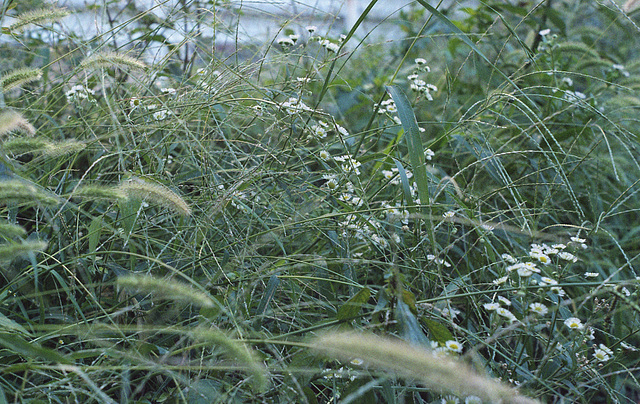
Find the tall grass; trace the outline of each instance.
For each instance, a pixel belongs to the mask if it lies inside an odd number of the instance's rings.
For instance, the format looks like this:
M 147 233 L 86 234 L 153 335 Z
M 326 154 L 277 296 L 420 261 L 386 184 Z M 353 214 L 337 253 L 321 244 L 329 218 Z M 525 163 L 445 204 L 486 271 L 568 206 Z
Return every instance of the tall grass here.
M 58 22 L 71 10 L 35 8 L 11 0 L 2 6 L 2 69 L 0 73 L 0 210 L 0 401 L 111 402 L 589 402 L 635 403 L 640 399 L 638 273 L 639 146 L 638 11 L 615 4 L 568 0 L 552 2 L 486 2 L 474 7 L 446 9 L 421 0 L 391 16 L 406 36 L 391 41 L 359 37 L 357 26 L 341 35 L 291 19 L 268 44 L 237 44 L 231 55 L 200 35 L 209 27 L 218 36 L 239 34 L 242 27 L 217 17 L 241 12 L 243 3 L 228 1 L 166 3 L 158 6 L 165 17 L 131 7 L 110 18 L 111 30 L 88 40 L 77 38 Z M 183 31 L 185 40 L 171 45 L 162 26 Z M 53 46 L 32 33 L 54 32 Z M 356 24 L 366 20 L 369 6 Z

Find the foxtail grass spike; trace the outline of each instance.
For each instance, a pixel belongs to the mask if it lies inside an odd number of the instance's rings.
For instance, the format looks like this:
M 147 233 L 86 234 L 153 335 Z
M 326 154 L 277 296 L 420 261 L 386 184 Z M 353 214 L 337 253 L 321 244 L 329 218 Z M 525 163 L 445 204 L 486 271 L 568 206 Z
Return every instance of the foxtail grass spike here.
M 48 23 L 57 21 L 69 14 L 67 10 L 63 8 L 53 7 L 47 7 L 34 10 L 21 14 L 16 17 L 17 21 L 12 24 L 8 27 L 8 30 L 13 33 L 20 33 L 28 26 L 32 24 L 37 25 L 42 25 Z
M 15 111 L 11 110 L 5 110 L 0 113 L 0 137 L 14 132 L 20 132 L 26 135 L 31 136 L 35 135 L 35 128 L 19 113 Z
M 191 210 L 187 203 L 177 194 L 168 188 L 162 185 L 156 183 L 152 183 L 136 177 L 126 180 L 120 185 L 120 189 L 129 197 L 143 199 L 166 207 L 183 216 L 190 216 Z
M 39 252 L 44 251 L 47 247 L 48 243 L 41 241 L 25 241 L 21 242 L 15 242 L 0 244 L 0 260 L 5 261 L 9 261 L 19 256 L 21 256 L 30 252 Z
M 151 293 L 158 298 L 192 304 L 203 307 L 215 307 L 214 302 L 205 294 L 197 291 L 187 285 L 172 280 L 155 278 L 150 276 L 140 276 L 133 275 L 129 276 L 123 276 L 118 278 L 118 285 L 124 287 L 135 289 L 142 292 Z
M 479 375 L 466 365 L 456 360 L 441 356 L 435 356 L 431 351 L 414 346 L 403 341 L 384 338 L 371 334 L 364 334 L 352 332 L 337 332 L 323 335 L 312 340 L 311 345 L 313 349 L 330 357 L 347 361 L 358 358 L 368 365 L 382 369 L 396 372 L 398 375 L 418 381 L 427 387 L 445 393 L 449 393 L 462 396 L 467 395 L 477 396 L 487 402 L 497 403 L 530 404 L 538 403 L 537 401 L 520 395 L 516 390 L 509 387 L 487 377 Z
M 128 55 L 112 52 L 98 52 L 84 59 L 80 64 L 81 67 L 86 69 L 109 68 L 116 67 L 125 70 L 131 69 L 132 70 L 144 70 L 147 66 L 142 62 Z
M 10 72 L 5 74 L 0 77 L 0 86 L 3 92 L 6 92 L 14 88 L 20 87 L 24 85 L 32 82 L 37 81 L 42 77 L 42 72 L 40 69 L 32 68 L 22 68 Z
M 267 371 L 263 364 L 259 362 L 254 352 L 243 343 L 235 339 L 229 337 L 220 331 L 209 329 L 198 328 L 191 333 L 194 339 L 199 341 L 208 342 L 222 347 L 230 358 L 237 361 L 240 366 L 245 369 L 248 374 L 252 376 L 251 380 L 252 384 L 257 391 L 264 391 L 268 383 L 268 376 Z

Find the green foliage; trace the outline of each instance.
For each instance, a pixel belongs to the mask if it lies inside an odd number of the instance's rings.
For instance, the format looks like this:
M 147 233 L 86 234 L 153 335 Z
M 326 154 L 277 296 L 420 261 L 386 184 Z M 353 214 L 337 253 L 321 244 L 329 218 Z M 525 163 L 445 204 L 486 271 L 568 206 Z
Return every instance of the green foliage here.
M 223 38 L 238 37 L 242 23 L 225 24 L 222 15 L 244 16 L 239 1 L 183 1 L 163 8 L 163 15 L 131 4 L 110 15 L 108 32 L 94 38 L 80 39 L 55 22 L 69 10 L 31 8 L 9 2 L 2 6 L 0 93 L 0 280 L 0 402 L 68 401 L 93 402 L 439 402 L 443 399 L 528 402 L 635 402 L 639 401 L 640 315 L 637 265 L 640 203 L 638 15 L 607 4 L 577 0 L 521 2 L 485 1 L 475 8 L 445 9 L 422 0 L 402 10 L 403 20 L 397 22 L 406 37 L 390 41 L 358 37 L 374 0 L 344 38 L 290 21 L 272 41 L 222 48 Z M 169 28 L 179 28 L 185 40 L 172 43 Z M 31 32 L 51 32 L 51 43 Z M 119 2 L 105 2 L 94 7 L 119 7 Z

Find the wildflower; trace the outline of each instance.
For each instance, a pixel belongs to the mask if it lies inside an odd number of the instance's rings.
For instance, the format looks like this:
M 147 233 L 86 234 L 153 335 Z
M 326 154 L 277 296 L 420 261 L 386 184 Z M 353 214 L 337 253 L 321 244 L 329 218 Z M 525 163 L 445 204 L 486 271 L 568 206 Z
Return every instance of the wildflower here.
M 500 307 L 495 310 L 497 314 L 508 319 L 508 320 L 512 322 L 517 321 L 517 319 L 513 313 L 506 309 L 501 307 Z
M 595 359 L 599 362 L 605 362 L 609 360 L 613 354 L 613 352 L 608 347 L 603 344 L 599 344 L 599 348 L 594 350 L 595 351 L 593 355 Z
M 528 277 L 532 275 L 534 271 L 530 267 L 523 266 L 517 269 L 517 271 L 518 275 L 521 277 Z
M 548 265 L 551 261 L 548 255 L 545 254 L 541 252 L 535 251 L 533 251 L 529 254 L 531 258 L 536 259 L 540 262 L 545 265 Z
M 557 285 L 558 283 L 557 281 L 551 278 L 547 277 L 541 277 L 541 281 L 540 284 L 541 286 L 550 285 Z
M 512 304 L 510 300 L 502 296 L 498 296 L 498 300 L 503 304 L 507 306 L 511 306 L 511 304 Z
M 308 34 L 313 34 L 317 29 L 317 27 L 315 26 L 306 26 L 305 29 L 310 33 Z
M 329 152 L 325 150 L 321 150 L 319 153 L 319 157 L 324 161 L 327 161 L 331 156 Z
M 425 59 L 423 58 L 416 58 L 415 61 L 416 64 L 420 66 L 423 65 L 425 65 L 427 63 Z
M 620 345 L 623 349 L 630 351 L 637 351 L 638 349 L 624 342 L 621 342 Z
M 359 366 L 363 365 L 364 361 L 362 359 L 358 358 L 355 358 L 349 362 L 354 365 Z
M 509 254 L 505 253 L 501 255 L 501 258 L 505 261 L 511 264 L 516 264 L 517 262 L 517 260 Z
M 594 278 L 599 277 L 600 274 L 599 273 L 591 272 L 586 272 L 584 275 L 585 277 L 590 278 Z
M 425 159 L 430 161 L 430 159 L 431 161 L 434 155 L 435 157 L 435 153 L 430 149 L 426 149 L 425 152 Z
M 508 278 L 508 276 L 504 276 L 496 279 L 491 282 L 495 285 L 498 285 L 502 284 L 506 282 Z
M 564 321 L 564 324 L 569 328 L 573 330 L 582 330 L 584 327 L 580 319 L 574 317 L 570 317 Z
M 553 248 L 555 249 L 562 250 L 566 248 L 566 245 L 564 244 L 558 243 L 560 244 L 553 244 L 552 247 Z
M 326 39 L 325 39 L 320 42 L 320 44 L 326 49 L 330 52 L 337 53 L 340 48 L 341 47 L 337 44 L 333 43 Z
M 541 36 L 545 36 L 550 34 L 551 30 L 549 29 L 546 29 L 539 31 L 539 35 Z
M 461 353 L 463 348 L 463 344 L 457 341 L 453 340 L 449 340 L 445 342 L 445 344 L 446 348 L 452 352 Z
M 336 125 L 336 126 L 338 133 L 339 133 L 344 136 L 348 136 L 350 135 L 347 129 L 339 125 Z
M 154 113 L 153 112 L 153 116 L 156 121 L 161 121 L 166 119 L 170 112 L 166 110 L 160 110 Z
M 284 37 L 286 38 L 279 38 L 277 41 L 278 44 L 282 46 L 292 46 L 295 44 L 293 40 L 289 37 Z
M 563 77 L 561 81 L 567 85 L 569 87 L 573 87 L 573 81 L 572 79 L 568 77 Z
M 531 311 L 536 314 L 540 315 L 544 315 L 548 313 L 548 309 L 544 304 L 540 303 L 531 303 L 529 306 L 530 311 Z
M 295 34 L 291 34 L 290 33 L 289 38 L 293 43 L 296 43 L 299 38 L 299 35 Z
M 161 92 L 165 94 L 172 95 L 176 94 L 177 90 L 173 88 L 161 88 Z
M 499 303 L 485 303 L 483 306 L 485 309 L 491 311 L 496 310 L 501 307 Z
M 327 188 L 331 191 L 334 191 L 338 189 L 338 183 L 336 179 L 335 178 L 328 180 L 326 184 Z
M 555 286 L 550 288 L 550 291 L 555 294 L 559 297 L 562 297 L 566 295 L 566 293 L 562 288 L 558 286 Z
M 459 404 L 460 400 L 457 397 L 450 395 L 443 397 L 441 401 L 442 404 Z
M 586 331 L 584 335 L 585 341 L 587 340 L 587 339 L 591 341 L 595 340 L 595 330 L 591 327 L 587 327 Z
M 577 262 L 577 257 L 574 255 L 568 252 L 563 252 L 565 251 L 558 253 L 558 257 L 563 260 L 573 262 Z
M 318 138 L 325 138 L 327 135 L 327 131 L 320 125 L 313 125 L 311 128 L 312 135 Z
M 443 218 L 451 218 L 455 216 L 455 212 L 453 211 L 448 211 L 442 214 Z

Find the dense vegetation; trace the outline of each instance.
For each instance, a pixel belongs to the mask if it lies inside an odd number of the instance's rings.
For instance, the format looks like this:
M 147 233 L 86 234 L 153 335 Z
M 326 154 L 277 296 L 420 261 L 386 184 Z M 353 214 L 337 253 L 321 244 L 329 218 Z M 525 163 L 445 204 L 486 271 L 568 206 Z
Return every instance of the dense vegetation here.
M 638 303 L 640 211 L 640 27 L 640 9 L 610 1 L 487 1 L 474 8 L 438 8 L 420 0 L 390 17 L 406 35 L 393 41 L 360 38 L 355 29 L 339 37 L 291 20 L 269 44 L 239 43 L 231 54 L 199 36 L 203 29 L 230 36 L 240 27 L 215 18 L 240 7 L 233 1 L 183 1 L 160 4 L 164 17 L 130 5 L 109 16 L 110 30 L 87 40 L 71 34 L 59 21 L 72 11 L 38 3 L 8 0 L 2 3 L 0 61 L 0 403 L 7 402 L 344 402 L 585 402 L 634 403 L 640 401 L 640 307 Z M 176 45 L 166 37 L 170 29 L 181 31 L 185 39 Z

